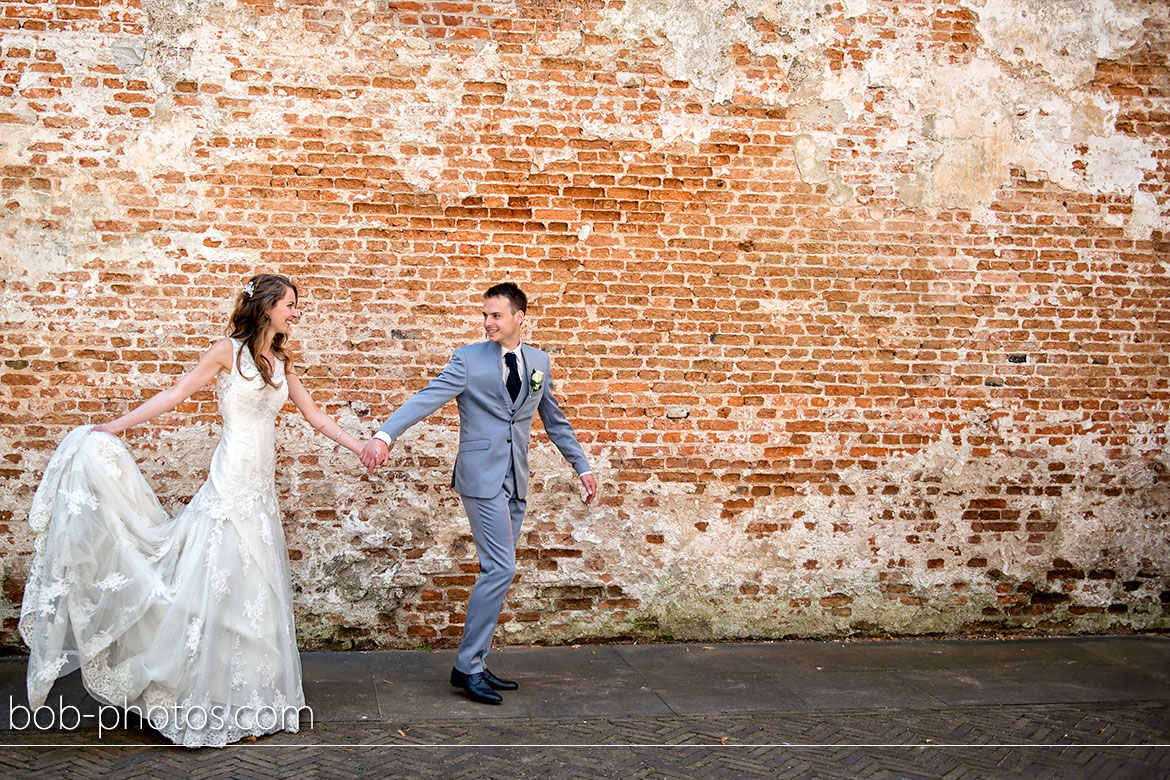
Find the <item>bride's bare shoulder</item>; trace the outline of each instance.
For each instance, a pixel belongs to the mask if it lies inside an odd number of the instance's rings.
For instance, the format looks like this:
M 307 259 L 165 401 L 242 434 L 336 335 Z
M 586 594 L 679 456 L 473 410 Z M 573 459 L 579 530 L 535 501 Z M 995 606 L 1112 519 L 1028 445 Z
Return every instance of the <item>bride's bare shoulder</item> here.
M 215 356 L 219 356 L 225 354 L 230 357 L 234 351 L 234 342 L 232 338 L 225 337 L 215 341 L 208 349 L 206 353 Z
M 224 337 L 214 342 L 204 354 L 204 359 L 208 359 L 218 364 L 226 370 L 230 370 L 234 355 L 234 344 L 231 338 Z

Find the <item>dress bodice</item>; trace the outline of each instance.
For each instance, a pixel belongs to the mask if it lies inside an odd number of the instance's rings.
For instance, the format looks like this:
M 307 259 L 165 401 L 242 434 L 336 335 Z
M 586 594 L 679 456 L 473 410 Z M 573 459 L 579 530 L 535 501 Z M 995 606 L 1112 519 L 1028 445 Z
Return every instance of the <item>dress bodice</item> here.
M 233 361 L 231 372 L 221 372 L 217 378 L 217 394 L 226 434 L 236 427 L 253 430 L 259 426 L 268 427 L 273 426 L 277 414 L 287 400 L 288 394 L 283 361 L 278 359 L 274 367 L 272 380 L 276 387 L 266 384 L 260 374 L 249 350 L 239 341 L 232 339 L 233 349 Z
M 222 437 L 210 464 L 209 479 L 223 499 L 233 502 L 245 499 L 252 495 L 265 495 L 275 511 L 275 496 L 272 491 L 275 462 L 275 419 L 289 396 L 283 362 L 277 359 L 272 378 L 276 388 L 263 381 L 248 349 L 239 341 L 233 339 L 233 359 L 231 372 L 220 372 L 217 378 L 217 393 L 223 425 Z

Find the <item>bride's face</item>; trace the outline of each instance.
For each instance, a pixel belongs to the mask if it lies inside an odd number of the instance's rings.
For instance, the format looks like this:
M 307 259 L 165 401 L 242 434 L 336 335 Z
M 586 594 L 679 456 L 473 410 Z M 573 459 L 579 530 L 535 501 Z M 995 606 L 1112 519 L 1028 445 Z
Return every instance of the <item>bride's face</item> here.
M 268 313 L 269 319 L 274 332 L 287 336 L 291 333 L 292 324 L 299 318 L 300 313 L 297 307 L 297 299 L 293 289 L 286 289 L 284 296 L 276 303 Z

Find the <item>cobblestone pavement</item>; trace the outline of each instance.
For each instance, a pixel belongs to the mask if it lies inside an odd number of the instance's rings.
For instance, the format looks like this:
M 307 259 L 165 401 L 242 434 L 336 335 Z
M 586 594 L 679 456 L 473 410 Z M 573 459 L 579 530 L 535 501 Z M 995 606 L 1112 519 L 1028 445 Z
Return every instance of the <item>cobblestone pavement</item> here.
M 226 749 L 194 751 L 167 746 L 150 732 L 122 730 L 104 738 L 102 747 L 25 747 L 0 750 L 0 770 L 7 778 L 196 777 L 343 779 L 370 777 L 469 778 L 556 777 L 585 778 L 1150 778 L 1170 778 L 1170 749 L 1154 746 L 1170 738 L 1170 705 L 1145 703 L 1100 708 L 1068 705 L 994 706 L 937 710 L 891 711 L 852 710 L 588 719 L 506 719 L 384 723 L 322 723 L 297 734 L 282 734 Z M 24 742 L 53 742 L 54 733 L 37 733 Z M 73 735 L 94 745 L 97 734 Z
M 389 653 L 305 654 L 306 691 L 315 719 L 296 734 L 283 733 L 217 751 L 173 748 L 150 730 L 75 731 L 0 730 L 0 776 L 7 778 L 267 778 L 462 777 L 669 778 L 1167 778 L 1170 770 L 1170 640 L 1159 636 L 999 642 L 795 643 L 688 646 L 606 646 L 575 648 L 508 648 L 492 656 L 523 682 L 507 707 L 473 707 L 442 682 L 451 654 Z M 10 709 L 23 664 L 0 663 L 0 695 L 9 694 Z M 65 687 L 62 701 L 78 701 L 77 692 Z M 571 692 L 595 704 L 588 713 Z M 692 690 L 683 697 L 674 684 Z

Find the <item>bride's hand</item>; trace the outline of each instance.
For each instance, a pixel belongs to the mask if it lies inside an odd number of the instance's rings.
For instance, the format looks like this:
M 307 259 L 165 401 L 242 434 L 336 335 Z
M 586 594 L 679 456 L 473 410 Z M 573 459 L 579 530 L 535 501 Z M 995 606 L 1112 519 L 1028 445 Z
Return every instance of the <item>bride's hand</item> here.
M 109 423 L 105 423 L 94 426 L 92 430 L 96 432 L 108 433 L 112 435 L 118 435 L 119 432 Z

